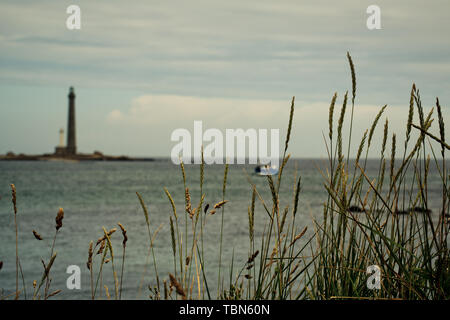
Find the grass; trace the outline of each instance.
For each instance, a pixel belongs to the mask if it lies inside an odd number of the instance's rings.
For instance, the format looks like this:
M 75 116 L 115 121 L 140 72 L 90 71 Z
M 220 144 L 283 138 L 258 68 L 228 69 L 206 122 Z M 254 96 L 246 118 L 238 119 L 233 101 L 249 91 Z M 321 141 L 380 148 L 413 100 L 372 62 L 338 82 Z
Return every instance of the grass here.
M 349 92 L 344 94 L 341 108 L 336 118 L 338 94 L 334 94 L 330 103 L 328 136 L 324 138 L 328 159 L 327 167 L 321 171 L 327 196 L 323 200 L 323 217 L 312 220 L 313 229 L 297 225 L 296 218 L 299 213 L 299 200 L 302 195 L 302 176 L 296 176 L 290 203 L 282 203 L 280 193 L 284 169 L 291 156 L 287 153 L 292 130 L 296 99 L 292 99 L 284 150 L 279 173 L 276 177 L 268 176 L 266 187 L 270 192 L 270 199 L 264 199 L 261 192 L 247 174 L 251 196 L 248 205 L 248 260 L 242 261 L 230 260 L 228 275 L 223 274 L 223 239 L 227 202 L 227 178 L 229 165 L 224 166 L 222 197 L 213 206 L 205 203 L 203 150 L 200 168 L 200 194 L 195 202 L 187 184 L 184 164 L 180 164 L 184 194 L 184 219 L 180 215 L 172 195 L 167 188 L 163 188 L 168 200 L 170 234 L 173 259 L 173 271 L 163 276 L 161 285 L 153 245 L 161 226 L 152 233 L 148 209 L 141 195 L 136 193 L 143 210 L 148 233 L 148 252 L 141 283 L 137 289 L 139 298 L 152 254 L 156 287 L 148 286 L 150 299 L 450 299 L 450 261 L 448 245 L 450 192 L 448 185 L 449 177 L 445 155 L 450 146 L 445 141 L 445 126 L 440 103 L 436 98 L 437 118 L 433 107 L 427 114 L 422 106 L 419 90 L 413 85 L 411 90 L 403 146 L 399 144 L 401 138 L 389 130 L 389 120 L 381 120 L 388 106 L 381 107 L 370 128 L 365 131 L 354 156 L 351 157 L 354 112 L 359 112 L 355 105 L 356 91 L 355 66 L 351 57 L 347 54 L 352 81 L 351 106 L 348 138 L 344 133 Z M 90 271 L 91 299 L 102 299 L 100 288 L 104 287 L 107 300 L 113 298 L 107 286 L 102 284 L 104 264 L 111 262 L 114 280 L 114 299 L 121 299 L 127 236 L 125 227 L 119 223 L 123 238 L 120 282 L 115 270 L 113 247 L 110 239 L 117 229 L 105 230 L 95 245 L 91 241 L 88 251 L 87 267 Z M 209 219 L 221 219 L 217 248 L 218 267 L 215 279 L 207 278 L 204 239 Z M 57 257 L 53 250 L 60 225 L 57 218 L 57 227 L 49 261 L 45 266 L 39 286 L 34 285 L 33 299 L 47 299 L 56 295 L 60 291 L 50 292 L 50 270 Z M 435 214 L 430 211 L 429 196 L 429 173 L 432 162 L 441 178 L 442 198 L 439 211 Z M 377 129 L 382 125 L 381 146 L 376 173 L 367 174 L 367 163 L 369 152 L 377 140 Z M 16 222 L 16 290 L 13 294 L 1 295 L 2 300 L 13 296 L 26 298 L 24 277 L 20 270 Z M 367 268 L 375 264 L 381 271 L 380 290 L 369 290 Z M 261 238 L 255 236 L 255 218 L 258 207 L 263 211 L 265 227 Z M 15 221 L 17 216 L 16 191 L 12 184 L 12 193 Z M 429 130 L 436 118 L 440 136 L 433 135 Z M 217 282 L 217 292 L 211 292 L 210 284 Z M 22 275 L 23 289 L 19 289 L 19 271 Z M 343 152 L 343 145 L 348 140 L 347 157 Z M 417 139 L 412 141 L 412 132 L 417 133 Z M 41 296 L 41 286 L 45 283 L 45 291 Z

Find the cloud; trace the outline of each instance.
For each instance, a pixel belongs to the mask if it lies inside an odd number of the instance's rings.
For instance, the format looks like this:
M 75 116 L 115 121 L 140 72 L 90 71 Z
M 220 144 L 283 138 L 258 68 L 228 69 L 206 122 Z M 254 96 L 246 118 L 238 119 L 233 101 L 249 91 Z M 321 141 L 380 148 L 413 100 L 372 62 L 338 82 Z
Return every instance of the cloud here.
M 162 156 L 169 156 L 172 143 L 170 137 L 172 131 L 178 128 L 185 128 L 192 131 L 194 120 L 203 120 L 203 130 L 210 128 L 217 128 L 223 131 L 227 129 L 280 129 L 280 145 L 282 145 L 287 127 L 290 109 L 290 100 L 241 99 L 211 98 L 173 95 L 156 95 L 146 94 L 134 98 L 128 107 L 112 110 L 106 117 L 107 125 L 129 135 L 128 140 L 143 139 L 141 144 L 150 137 L 157 136 L 158 154 Z M 294 157 L 311 157 L 326 153 L 325 143 L 322 136 L 328 137 L 329 102 L 321 102 L 311 103 L 297 99 L 295 103 L 294 119 L 290 147 L 290 151 Z M 408 106 L 388 106 L 379 122 L 372 146 L 372 151 L 368 154 L 373 156 L 379 153 L 384 122 L 387 117 L 390 123 L 390 135 L 395 132 L 399 138 L 404 135 L 404 130 L 407 117 Z M 357 146 L 365 130 L 371 127 L 372 123 L 382 106 L 373 105 L 357 104 L 354 111 L 353 130 L 353 148 Z M 335 135 L 343 97 L 338 97 L 334 115 L 334 129 Z M 350 116 L 350 107 L 348 106 L 345 119 L 343 132 L 345 145 L 348 135 Z
M 226 2 L 197 1 L 189 3 L 182 1 L 134 1 L 131 7 L 124 2 L 94 1 L 79 0 L 82 13 L 82 30 L 69 32 L 65 27 L 67 1 L 20 2 L 4 0 L 0 14 L 0 58 L 2 70 L 0 84 L 5 83 L 58 85 L 62 82 L 80 86 L 128 89 L 137 88 L 157 94 L 208 96 L 240 98 L 283 99 L 295 93 L 310 101 L 324 100 L 327 95 L 348 77 L 345 54 L 348 49 L 353 53 L 359 81 L 369 84 L 360 96 L 376 97 L 375 89 L 389 95 L 389 102 L 399 103 L 397 83 L 417 81 L 436 87 L 449 84 L 446 76 L 448 67 L 442 70 L 434 64 L 426 71 L 422 62 L 439 60 L 441 64 L 449 66 L 449 44 L 442 41 L 450 30 L 446 17 L 449 1 L 435 1 L 432 6 L 420 1 L 380 1 L 383 30 L 371 32 L 365 27 L 366 9 L 370 2 L 357 0 L 341 3 L 326 1 L 246 1 L 231 0 Z M 436 89 L 443 95 L 447 95 L 445 90 Z
M 222 127 L 226 125 L 266 123 L 272 120 L 282 112 L 288 110 L 288 101 L 266 100 L 237 99 L 215 98 L 171 95 L 143 95 L 136 98 L 131 102 L 131 106 L 125 112 L 117 109 L 110 112 L 107 117 L 108 123 L 116 125 L 153 125 L 190 123 L 195 120 L 201 120 Z

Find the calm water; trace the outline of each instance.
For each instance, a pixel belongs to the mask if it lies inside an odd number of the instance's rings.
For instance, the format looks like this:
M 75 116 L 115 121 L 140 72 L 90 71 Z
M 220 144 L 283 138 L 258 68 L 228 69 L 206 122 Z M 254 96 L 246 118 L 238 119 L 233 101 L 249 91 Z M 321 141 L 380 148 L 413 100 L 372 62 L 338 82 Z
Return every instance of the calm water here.
M 109 229 L 117 226 L 119 221 L 128 229 L 127 257 L 123 285 L 123 298 L 137 299 L 137 289 L 144 269 L 148 238 L 144 217 L 135 192 L 139 192 L 144 198 L 149 209 L 152 232 L 162 223 L 164 224 L 156 239 L 155 252 L 161 278 L 167 278 L 168 272 L 173 272 L 173 261 L 170 236 L 169 217 L 172 209 L 162 187 L 166 186 L 174 198 L 184 227 L 184 220 L 184 193 L 180 169 L 168 160 L 162 159 L 151 162 L 0 162 L 0 259 L 4 264 L 0 274 L 0 288 L 10 294 L 15 288 L 15 244 L 14 221 L 9 183 L 15 183 L 17 190 L 19 234 L 19 253 L 29 296 L 32 289 L 33 280 L 39 281 L 42 275 L 41 258 L 48 262 L 54 231 L 55 217 L 59 207 L 64 207 L 65 215 L 56 243 L 57 258 L 52 269 L 52 289 L 64 289 L 57 297 L 61 299 L 90 299 L 89 271 L 86 267 L 87 253 L 89 242 L 102 236 L 102 225 Z M 251 188 L 243 169 L 247 170 L 252 180 L 267 203 L 271 203 L 270 191 L 265 178 L 252 175 L 253 166 L 231 165 L 229 170 L 226 199 L 230 201 L 226 206 L 224 231 L 223 274 L 227 277 L 233 250 L 235 255 L 235 265 L 241 267 L 248 258 L 248 225 L 247 208 L 251 200 Z M 311 216 L 320 219 L 325 195 L 322 176 L 317 168 L 325 164 L 320 160 L 291 160 L 286 170 L 281 188 L 281 206 L 291 205 L 296 172 L 302 176 L 302 190 L 297 221 L 299 229 L 311 224 Z M 205 231 L 206 272 L 211 289 L 215 292 L 221 215 L 209 216 Z M 206 166 L 204 187 L 205 203 L 213 204 L 222 198 L 223 165 Z M 194 205 L 199 202 L 199 165 L 186 165 L 187 177 Z M 81 269 L 81 290 L 67 290 L 65 283 L 67 278 L 66 269 L 68 265 L 78 265 Z M 437 172 L 433 171 L 430 175 L 429 195 L 432 209 L 439 204 L 441 188 Z M 260 236 L 268 218 L 261 205 L 257 202 L 255 222 L 256 237 Z M 116 232 L 112 237 L 116 258 L 116 269 L 120 271 L 122 251 L 120 232 Z M 147 284 L 154 284 L 153 268 L 150 264 L 141 298 L 148 298 Z M 112 293 L 114 285 L 109 273 L 111 268 L 109 263 L 105 267 L 105 281 Z M 377 170 L 378 162 L 368 161 L 368 173 Z M 32 233 L 33 228 L 44 237 L 44 241 L 36 241 Z

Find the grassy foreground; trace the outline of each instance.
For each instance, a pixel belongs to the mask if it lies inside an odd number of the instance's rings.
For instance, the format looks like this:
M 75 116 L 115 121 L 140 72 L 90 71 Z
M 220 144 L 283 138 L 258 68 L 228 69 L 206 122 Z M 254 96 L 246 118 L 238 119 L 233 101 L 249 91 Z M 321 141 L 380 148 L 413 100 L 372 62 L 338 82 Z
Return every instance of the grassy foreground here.
M 292 187 L 292 202 L 281 204 L 279 192 L 285 166 L 289 160 L 288 148 L 294 114 L 294 97 L 292 101 L 284 151 L 278 176 L 267 176 L 267 186 L 270 190 L 271 199 L 264 199 L 255 185 L 248 179 L 252 196 L 248 203 L 248 261 L 230 261 L 230 270 L 226 275 L 222 269 L 223 228 L 227 199 L 227 183 L 228 165 L 224 165 L 222 200 L 213 205 L 204 203 L 204 161 L 200 166 L 200 198 L 193 200 L 190 193 L 183 164 L 181 168 L 184 184 L 185 208 L 177 208 L 169 189 L 163 188 L 168 200 L 170 233 L 173 258 L 173 271 L 168 274 L 159 274 L 153 246 L 161 227 L 151 225 L 147 208 L 141 195 L 136 193 L 142 207 L 148 233 L 148 252 L 144 274 L 150 269 L 156 279 L 151 287 L 142 280 L 137 292 L 147 290 L 151 299 L 450 299 L 450 261 L 448 245 L 450 190 L 447 184 L 450 178 L 446 164 L 445 153 L 450 147 L 445 141 L 444 121 L 439 100 L 428 113 L 423 109 L 419 91 L 413 84 L 411 91 L 404 137 L 390 134 L 388 118 L 383 124 L 381 119 L 387 106 L 382 107 L 370 127 L 365 132 L 355 155 L 351 155 L 353 115 L 355 107 L 356 87 L 355 69 L 351 56 L 347 54 L 352 80 L 352 91 L 344 94 L 341 109 L 337 111 L 337 93 L 332 97 L 329 109 L 329 131 L 325 141 L 329 163 L 323 175 L 323 186 L 327 192 L 327 197 L 323 199 L 323 216 L 319 221 L 313 220 L 314 229 L 298 228 L 296 218 L 302 186 L 300 175 Z M 111 238 L 117 229 L 103 229 L 103 235 L 88 245 L 86 268 L 90 271 L 91 299 L 121 299 L 123 274 L 126 267 L 126 248 L 128 237 L 125 227 L 118 223 L 123 239 L 121 248 L 113 248 Z M 64 212 L 61 208 L 56 217 L 55 234 L 48 261 L 43 262 L 42 278 L 34 282 L 32 292 L 27 292 L 20 262 L 17 237 L 16 188 L 11 184 L 16 232 L 16 292 L 0 294 L 0 299 L 47 299 L 57 295 L 61 290 L 51 291 L 51 269 L 56 260 L 55 245 L 59 230 L 62 226 Z M 218 268 L 216 279 L 206 278 L 203 234 L 207 227 L 206 221 L 211 215 L 220 215 L 221 225 L 217 249 Z M 436 166 L 442 182 L 442 199 L 439 212 L 431 212 L 428 201 L 428 176 L 431 161 Z M 376 141 L 382 142 L 377 174 L 369 176 L 366 172 L 368 152 Z M 256 203 L 264 210 L 266 222 L 262 238 L 255 238 L 254 225 Z M 113 284 L 110 288 L 103 284 L 103 271 L 105 267 L 112 268 Z M 349 134 L 344 134 L 344 118 L 350 113 Z M 434 121 L 439 128 L 439 137 L 428 132 Z M 372 272 L 379 273 L 381 280 L 379 284 L 371 280 Z M 375 139 L 376 127 L 383 127 L 382 137 Z M 121 251 L 121 261 L 114 260 L 117 250 Z M 418 132 L 417 139 L 411 140 L 413 130 Z M 218 288 L 214 293 L 210 290 L 211 282 Z M 343 140 L 349 148 L 343 151 Z M 42 237 L 33 230 L 38 241 Z M 412 123 L 415 117 L 419 123 Z

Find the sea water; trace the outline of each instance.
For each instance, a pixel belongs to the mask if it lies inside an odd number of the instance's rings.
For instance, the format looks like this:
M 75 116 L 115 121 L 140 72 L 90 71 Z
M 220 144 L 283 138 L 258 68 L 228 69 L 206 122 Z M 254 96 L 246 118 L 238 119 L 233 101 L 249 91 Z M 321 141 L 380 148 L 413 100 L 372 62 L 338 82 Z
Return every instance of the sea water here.
M 90 282 L 89 271 L 86 266 L 89 243 L 96 240 L 103 235 L 102 227 L 118 229 L 111 237 L 114 249 L 116 271 L 119 277 L 122 260 L 122 235 L 117 225 L 118 221 L 126 227 L 128 236 L 122 298 L 129 299 L 147 299 L 150 293 L 148 287 L 156 285 L 151 255 L 140 296 L 138 290 L 146 263 L 149 241 L 144 215 L 135 192 L 140 193 L 148 207 L 151 232 L 162 226 L 155 239 L 154 248 L 160 279 L 168 279 L 168 272 L 174 273 L 169 218 L 172 214 L 172 208 L 163 188 L 167 188 L 173 197 L 177 210 L 181 232 L 185 232 L 185 211 L 183 179 L 180 168 L 167 159 L 157 159 L 151 162 L 96 162 L 22 161 L 0 162 L 0 261 L 4 262 L 0 273 L 0 288 L 5 295 L 15 291 L 15 244 L 14 215 L 11 200 L 10 184 L 14 183 L 17 190 L 17 216 L 19 235 L 19 255 L 27 289 L 28 299 L 32 294 L 32 280 L 40 281 L 43 271 L 41 259 L 47 263 L 50 257 L 50 250 L 55 232 L 55 218 L 59 208 L 64 208 L 63 226 L 57 235 L 55 247 L 57 257 L 51 271 L 51 290 L 62 289 L 57 299 L 90 299 Z M 255 184 L 266 204 L 271 207 L 272 199 L 266 177 L 254 175 L 254 165 L 230 165 L 228 175 L 225 199 L 230 201 L 225 204 L 222 263 L 222 275 L 227 286 L 232 259 L 235 271 L 243 267 L 249 256 L 248 207 L 251 203 L 252 189 L 250 182 Z M 323 212 L 323 205 L 327 198 L 323 175 L 328 163 L 326 159 L 291 159 L 284 171 L 280 192 L 280 208 L 292 207 L 296 177 L 303 177 L 296 223 L 299 232 L 306 226 L 313 232 L 312 219 L 321 220 Z M 212 297 L 216 299 L 221 219 L 223 213 L 219 209 L 215 215 L 207 215 L 204 237 L 205 271 Z M 204 205 L 209 203 L 211 207 L 222 199 L 224 165 L 205 165 L 203 192 L 205 196 Z M 429 177 L 428 195 L 433 215 L 437 215 L 442 195 L 442 182 L 433 165 Z M 186 165 L 187 184 L 191 194 L 192 206 L 196 207 L 200 199 L 200 165 Z M 259 240 L 270 219 L 257 198 L 255 218 L 255 239 Z M 81 270 L 81 289 L 67 290 L 66 281 L 69 276 L 66 272 L 69 265 L 78 265 Z M 110 263 L 104 265 L 104 275 L 102 285 L 106 284 L 114 296 L 114 285 Z M 376 175 L 379 165 L 378 161 L 368 160 L 366 173 Z M 94 286 L 101 256 L 94 256 Z M 45 240 L 39 241 L 34 238 L 32 230 L 36 230 Z M 191 231 L 191 222 L 188 217 L 188 230 Z M 105 290 L 99 286 L 103 296 Z M 18 285 L 22 288 L 22 278 Z

